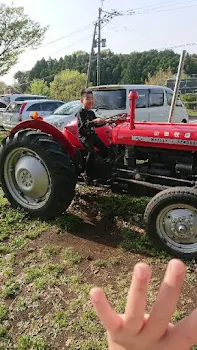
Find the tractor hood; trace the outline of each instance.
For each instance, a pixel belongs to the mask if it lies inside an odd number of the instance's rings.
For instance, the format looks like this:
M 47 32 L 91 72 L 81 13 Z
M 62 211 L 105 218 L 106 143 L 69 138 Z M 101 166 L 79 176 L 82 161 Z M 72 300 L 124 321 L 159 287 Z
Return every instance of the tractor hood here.
M 189 124 L 180 123 L 182 124 L 160 123 L 145 123 L 135 122 L 135 129 L 130 129 L 130 124 L 128 123 L 121 124 L 113 129 L 112 135 L 112 139 L 114 144 L 120 144 L 125 145 L 147 147 L 164 148 L 181 150 L 190 151 L 197 151 L 197 125 L 193 124 Z

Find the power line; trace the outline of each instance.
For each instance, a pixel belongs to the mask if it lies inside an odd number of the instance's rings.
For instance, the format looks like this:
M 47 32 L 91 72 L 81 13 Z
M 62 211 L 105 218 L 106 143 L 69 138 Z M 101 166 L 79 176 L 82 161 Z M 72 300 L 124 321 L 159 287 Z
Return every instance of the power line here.
M 173 4 L 172 3 L 172 1 L 166 1 L 164 2 L 155 4 L 141 7 L 137 8 L 134 8 L 133 11 L 136 12 L 134 11 L 145 10 L 151 10 L 159 8 L 160 9 L 162 7 L 168 7 L 169 5 L 173 5 L 173 6 L 176 5 L 185 4 L 185 1 L 177 1 L 173 2 Z M 194 2 L 196 1 L 194 0 L 188 0 L 187 3 Z
M 153 12 L 153 10 L 149 11 L 139 12 L 133 13 L 133 15 L 140 15 L 147 14 L 156 13 L 170 11 L 178 10 L 183 9 L 195 7 L 197 6 L 197 3 L 193 5 L 191 5 L 179 7 L 170 8 L 158 10 L 154 10 Z
M 93 36 L 91 35 L 87 35 L 89 36 L 86 36 L 75 42 L 69 45 L 67 45 L 67 46 L 57 50 L 54 52 L 50 53 L 50 57 L 51 56 L 63 50 L 65 50 L 73 46 L 74 46 L 79 43 L 83 40 L 89 39 L 89 38 Z
M 83 37 L 79 40 L 71 44 L 66 46 L 67 47 L 62 47 L 62 48 L 55 51 L 51 53 L 50 52 L 50 56 L 52 56 L 57 53 L 63 50 L 67 50 L 66 49 L 76 45 L 77 44 L 83 40 L 85 40 L 91 36 L 89 35 L 84 37 Z M 25 68 L 24 67 L 28 64 L 23 65 L 25 64 L 22 65 L 17 68 L 18 70 L 19 72 L 21 67 Z
M 164 50 L 169 49 L 167 50 L 180 48 L 184 47 L 195 46 L 197 46 L 197 42 L 190 42 L 192 43 L 188 43 L 176 45 L 167 47 L 167 46 L 161 48 L 157 48 L 157 50 Z M 123 35 L 124 35 L 124 34 L 116 29 L 119 28 L 119 26 L 115 26 L 117 27 L 113 27 L 115 28 L 110 30 L 112 30 L 118 32 Z M 126 30 L 132 31 L 132 30 L 124 26 L 123 29 Z
M 35 51 L 39 49 L 54 43 L 59 41 L 63 39 L 73 35 L 77 33 L 81 32 L 88 28 L 93 24 L 96 22 L 92 22 L 92 23 L 82 28 L 68 34 L 62 37 L 55 40 L 42 45 L 32 50 L 32 49 L 23 53 L 23 54 L 27 55 L 25 54 L 29 54 L 32 52 L 30 51 Z M 25 67 L 28 64 L 22 64 L 24 65 L 20 65 L 17 69 L 19 70 Z M 84 40 L 84 38 L 81 39 L 73 44 L 69 45 L 68 48 L 76 44 L 82 40 Z M 64 49 L 64 48 L 61 49 L 57 51 L 58 52 Z M 54 52 L 50 55 L 52 55 L 57 52 Z M 28 62 L 29 64 L 29 61 Z
M 89 26 L 91 26 L 96 22 L 93 22 L 89 24 L 82 28 L 68 34 L 66 34 L 66 35 L 56 39 L 52 41 L 42 45 L 34 49 L 34 50 L 38 50 L 39 49 L 47 46 L 62 40 L 73 35 L 83 31 L 89 28 L 91 27 Z
M 128 26 L 123 26 L 123 29 L 126 31 L 128 31 L 134 34 L 135 33 L 142 37 L 145 37 L 145 34 L 140 32 L 135 29 L 131 28 L 133 29 L 126 27 Z M 109 24 L 115 28 L 110 30 L 116 30 L 117 34 L 119 32 L 120 34 L 124 34 L 120 32 L 116 29 L 120 29 L 120 26 L 114 26 L 113 24 Z M 154 41 L 154 39 L 150 37 L 147 37 L 146 35 L 146 40 L 149 41 L 150 44 L 152 45 Z M 165 46 L 165 44 L 166 44 L 168 43 L 164 40 L 162 40 Z
M 196 3 L 192 5 L 182 6 L 177 7 L 178 5 L 185 4 L 185 1 L 175 1 L 173 4 L 169 1 L 161 3 L 154 5 L 150 5 L 142 7 L 136 8 L 130 9 L 132 10 L 120 11 L 112 9 L 110 13 L 110 11 L 105 11 L 103 10 L 102 12 L 109 16 L 117 17 L 118 16 L 124 16 L 137 15 L 149 13 L 154 12 L 161 12 L 174 10 L 187 8 L 188 7 L 192 7 L 197 5 L 196 2 L 196 0 L 188 0 L 187 3 L 191 3 L 195 2 Z M 169 7 L 169 5 L 172 6 L 177 6 L 173 8 L 171 7 Z
M 179 48 L 193 46 L 197 46 L 197 42 L 192 42 L 194 43 L 189 43 L 177 45 L 172 46 L 167 48 L 168 47 L 164 48 L 160 48 L 160 50 L 170 49 L 174 49 Z

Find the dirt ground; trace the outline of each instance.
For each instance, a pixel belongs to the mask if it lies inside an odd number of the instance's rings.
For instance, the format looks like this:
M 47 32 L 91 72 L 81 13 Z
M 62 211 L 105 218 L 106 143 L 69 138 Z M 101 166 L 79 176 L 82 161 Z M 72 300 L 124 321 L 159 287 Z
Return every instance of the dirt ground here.
M 89 292 L 92 286 L 103 287 L 108 297 L 118 312 L 123 312 L 133 267 L 138 261 L 145 261 L 152 267 L 153 273 L 147 303 L 147 312 L 153 303 L 167 264 L 170 258 L 164 252 L 159 252 L 147 241 L 142 220 L 144 210 L 149 198 L 132 198 L 121 195 L 115 195 L 107 188 L 90 188 L 80 185 L 77 189 L 76 196 L 68 212 L 53 221 L 47 221 L 32 220 L 24 213 L 18 210 L 13 210 L 0 190 L 0 350 L 14 349 L 19 350 L 75 350 L 106 350 L 107 346 L 105 334 L 92 308 L 89 298 Z M 187 275 L 179 304 L 172 320 L 176 322 L 189 313 L 197 304 L 196 282 L 197 278 L 197 266 L 195 262 L 187 263 Z

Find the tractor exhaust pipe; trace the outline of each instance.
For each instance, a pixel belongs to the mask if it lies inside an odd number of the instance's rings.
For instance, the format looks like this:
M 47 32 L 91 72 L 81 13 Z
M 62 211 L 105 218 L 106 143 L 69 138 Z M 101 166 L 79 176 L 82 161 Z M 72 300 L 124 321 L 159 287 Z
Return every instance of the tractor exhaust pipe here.
M 137 92 L 135 91 L 131 91 L 128 97 L 130 100 L 130 128 L 131 130 L 135 129 L 135 114 L 136 106 L 136 102 L 139 97 Z

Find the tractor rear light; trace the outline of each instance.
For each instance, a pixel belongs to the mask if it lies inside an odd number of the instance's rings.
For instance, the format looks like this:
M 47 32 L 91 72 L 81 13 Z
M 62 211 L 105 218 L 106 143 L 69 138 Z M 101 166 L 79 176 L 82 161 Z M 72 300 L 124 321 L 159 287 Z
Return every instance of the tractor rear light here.
M 29 116 L 31 119 L 36 120 L 43 120 L 43 119 L 41 116 L 40 117 L 38 112 L 31 112 Z
M 22 114 L 27 104 L 28 103 L 23 103 L 20 109 L 19 114 L 21 117 L 22 115 Z

